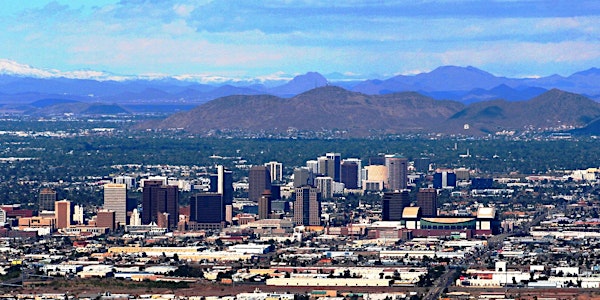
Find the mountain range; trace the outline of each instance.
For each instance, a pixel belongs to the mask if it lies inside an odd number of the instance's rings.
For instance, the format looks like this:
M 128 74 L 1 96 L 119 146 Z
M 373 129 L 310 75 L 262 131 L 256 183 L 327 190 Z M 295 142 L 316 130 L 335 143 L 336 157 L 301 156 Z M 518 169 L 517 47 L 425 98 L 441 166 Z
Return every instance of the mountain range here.
M 285 98 L 267 95 L 246 96 L 242 95 L 223 97 L 201 105 L 189 111 L 177 113 L 162 121 L 142 124 L 140 128 L 163 129 L 179 128 L 189 132 L 202 134 L 215 130 L 282 133 L 289 130 L 312 131 L 331 130 L 339 132 L 346 132 L 351 136 L 363 136 L 387 134 L 418 133 L 440 133 L 474 135 L 493 134 L 508 132 L 541 131 L 565 130 L 584 127 L 600 118 L 600 104 L 583 96 L 555 89 L 550 90 L 527 101 L 513 102 L 502 100 L 484 101 L 467 105 L 457 101 L 441 101 L 413 92 L 403 92 L 380 95 L 371 95 L 350 91 L 334 86 L 326 86 L 311 90 L 290 98 Z
M 565 77 L 557 75 L 537 78 L 515 78 L 499 77 L 474 67 L 442 66 L 430 72 L 413 75 L 400 75 L 385 79 L 356 80 L 341 74 L 330 74 L 330 79 L 316 72 L 310 72 L 285 80 L 281 78 L 238 80 L 220 80 L 218 84 L 201 83 L 193 80 L 194 76 L 169 77 L 165 76 L 144 77 L 116 76 L 105 72 L 81 71 L 67 73 L 54 70 L 43 70 L 0 59 L 0 113 L 38 116 L 149 113 L 176 114 L 162 122 L 154 121 L 156 128 L 184 128 L 192 133 L 210 129 L 255 130 L 280 132 L 290 129 L 318 131 L 323 130 L 338 130 L 358 135 L 416 132 L 461 133 L 477 135 L 507 131 L 546 130 L 566 130 L 579 128 L 576 132 L 589 134 L 598 131 L 600 112 L 596 100 L 600 100 L 600 69 L 594 68 Z
M 216 83 L 190 75 L 186 76 L 120 76 L 104 72 L 87 70 L 71 72 L 62 72 L 54 70 L 43 70 L 11 61 L 0 59 L 0 104 L 27 104 L 42 99 L 65 99 L 86 102 L 95 102 L 123 104 L 162 104 L 181 105 L 200 104 L 218 98 L 231 95 L 253 95 L 266 94 L 289 98 L 315 88 L 330 85 L 342 87 L 347 90 L 370 95 L 381 95 L 400 92 L 416 92 L 438 100 L 453 100 L 467 104 L 481 101 L 501 99 L 508 101 L 523 101 L 539 95 L 553 88 L 584 95 L 595 100 L 600 100 L 600 69 L 594 68 L 565 77 L 557 75 L 537 78 L 510 78 L 497 76 L 473 67 L 443 66 L 432 71 L 415 75 L 400 75 L 385 79 L 358 79 L 354 76 L 337 73 L 329 74 L 329 78 L 316 72 L 309 72 L 286 80 L 287 74 L 280 77 L 241 79 L 232 79 L 222 78 Z

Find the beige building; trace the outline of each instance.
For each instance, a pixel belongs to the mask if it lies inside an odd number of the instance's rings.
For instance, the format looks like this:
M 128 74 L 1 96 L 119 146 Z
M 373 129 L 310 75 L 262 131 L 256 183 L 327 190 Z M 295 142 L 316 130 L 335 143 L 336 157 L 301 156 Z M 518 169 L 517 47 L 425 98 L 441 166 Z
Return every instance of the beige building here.
M 114 211 L 115 213 L 115 222 L 120 226 L 126 226 L 126 203 L 127 199 L 126 192 L 127 188 L 126 184 L 117 184 L 111 183 L 103 185 L 104 191 L 104 209 Z

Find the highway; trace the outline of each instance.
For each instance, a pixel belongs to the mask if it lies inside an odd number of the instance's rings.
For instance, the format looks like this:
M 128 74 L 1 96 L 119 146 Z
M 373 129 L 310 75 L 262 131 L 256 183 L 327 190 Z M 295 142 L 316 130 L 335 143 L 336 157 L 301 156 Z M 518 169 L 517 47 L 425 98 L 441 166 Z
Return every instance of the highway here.
M 501 248 L 502 242 L 511 236 L 523 234 L 528 234 L 530 228 L 538 224 L 546 217 L 547 213 L 543 213 L 538 215 L 530 222 L 522 226 L 520 230 L 512 233 L 504 233 L 490 237 L 487 241 L 487 247 L 483 250 L 477 252 L 472 255 L 468 256 L 463 260 L 454 265 L 458 268 L 446 268 L 447 272 L 435 281 L 433 286 L 423 298 L 425 300 L 438 300 L 445 289 L 452 285 L 454 279 L 458 274 L 459 270 L 468 268 L 489 257 L 495 251 Z M 551 214 L 554 211 L 550 211 Z

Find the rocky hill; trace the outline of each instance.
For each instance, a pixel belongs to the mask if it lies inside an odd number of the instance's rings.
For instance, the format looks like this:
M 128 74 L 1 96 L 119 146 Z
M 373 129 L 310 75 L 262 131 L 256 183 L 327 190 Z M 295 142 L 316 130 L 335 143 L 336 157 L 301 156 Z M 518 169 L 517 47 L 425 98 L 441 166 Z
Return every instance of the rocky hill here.
M 269 95 L 251 96 L 230 96 L 214 100 L 199 106 L 191 111 L 176 114 L 159 123 L 157 128 L 179 128 L 198 133 L 213 129 L 226 129 L 252 131 L 264 131 L 282 132 L 292 128 L 300 130 L 344 130 L 356 135 L 366 135 L 372 132 L 387 133 L 410 132 L 420 132 L 445 120 L 464 108 L 463 104 L 451 101 L 439 101 L 414 93 L 400 93 L 384 95 L 367 95 L 349 91 L 333 86 L 326 86 L 311 90 L 291 98 L 281 98 Z
M 479 102 L 466 106 L 460 102 L 450 101 L 440 101 L 412 92 L 377 95 L 367 95 L 332 86 L 326 86 L 311 90 L 291 98 L 282 98 L 270 95 L 230 96 L 217 99 L 201 105 L 189 111 L 175 114 L 163 121 L 144 124 L 145 128 L 163 129 L 180 128 L 193 133 L 202 133 L 212 130 L 230 130 L 283 132 L 291 128 L 310 131 L 331 130 L 346 131 L 350 134 L 360 136 L 375 134 L 413 133 L 462 133 L 470 135 L 479 135 L 506 130 L 519 132 L 527 130 L 539 131 L 583 127 L 600 116 L 600 104 L 583 96 L 554 89 L 527 101 L 512 102 L 503 100 L 498 100 Z

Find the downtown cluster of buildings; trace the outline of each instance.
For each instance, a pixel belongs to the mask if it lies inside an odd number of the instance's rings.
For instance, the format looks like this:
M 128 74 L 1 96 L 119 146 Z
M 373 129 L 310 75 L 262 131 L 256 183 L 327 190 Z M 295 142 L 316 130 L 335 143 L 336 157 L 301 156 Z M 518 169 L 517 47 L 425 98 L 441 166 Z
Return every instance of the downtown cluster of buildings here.
M 432 285 L 436 277 L 455 268 L 465 268 L 452 282 L 461 289 L 504 287 L 559 288 L 569 287 L 598 288 L 600 272 L 598 201 L 593 195 L 597 170 L 575 171 L 555 177 L 489 178 L 471 178 L 473 173 L 464 168 L 431 170 L 428 159 L 409 160 L 393 154 L 365 159 L 342 159 L 339 153 L 328 153 L 299 167 L 284 169 L 281 163 L 272 161 L 262 165 L 247 166 L 247 175 L 234 182 L 234 173 L 221 165 L 216 166 L 196 180 L 188 183 L 161 176 L 117 176 L 102 185 L 104 199 L 102 207 L 94 210 L 59 199 L 53 189 L 42 189 L 38 196 L 38 211 L 23 209 L 18 205 L 0 206 L 0 219 L 8 225 L 0 233 L 7 237 L 39 237 L 35 243 L 0 250 L 0 265 L 7 271 L 13 262 L 22 263 L 47 276 L 90 278 L 109 277 L 133 281 L 185 280 L 191 283 L 211 281 L 227 286 L 249 283 L 269 287 L 308 286 L 335 292 L 343 288 L 358 291 L 368 288 L 384 289 L 402 287 L 413 289 Z M 187 264 L 200 266 L 202 275 L 194 278 L 176 278 L 168 274 Z M 415 295 L 383 292 L 372 297 L 410 298 Z M 273 294 L 247 295 L 240 293 L 236 298 L 269 299 Z M 354 207 L 344 207 L 354 195 L 363 195 Z M 38 247 L 55 240 L 62 241 L 63 245 Z M 375 194 L 374 203 L 366 200 Z M 560 194 L 553 192 L 552 188 L 560 188 Z M 502 239 L 493 241 L 503 231 Z M 541 204 L 542 200 L 557 204 Z M 456 293 L 456 300 L 465 295 Z M 514 199 L 533 199 L 528 202 Z
M 13 235 L 46 235 L 57 231 L 69 235 L 102 235 L 122 228 L 126 232 L 156 234 L 163 234 L 170 231 L 194 231 L 205 230 L 218 231 L 232 225 L 251 227 L 259 231 L 268 228 L 283 229 L 289 234 L 289 221 L 294 226 L 317 227 L 329 226 L 332 212 L 338 206 L 333 196 L 340 197 L 350 194 L 376 193 L 382 196 L 378 226 L 403 229 L 398 231 L 398 236 L 415 236 L 448 235 L 460 233 L 470 237 L 475 235 L 486 236 L 499 233 L 500 225 L 496 211 L 493 207 L 482 207 L 472 214 L 460 215 L 439 215 L 438 192 L 442 189 L 457 186 L 457 178 L 469 177 L 468 169 L 438 170 L 431 175 L 426 175 L 430 167 L 428 157 L 409 162 L 405 157 L 394 155 L 371 157 L 363 168 L 363 160 L 355 158 L 342 159 L 340 153 L 327 153 L 325 155 L 306 162 L 306 166 L 294 168 L 290 177 L 285 173 L 282 163 L 272 161 L 262 165 L 248 167 L 246 183 L 234 183 L 232 171 L 220 165 L 215 167 L 215 171 L 193 185 L 188 184 L 183 186 L 192 191 L 188 199 L 180 199 L 182 183 L 166 177 L 150 176 L 140 179 L 130 176 L 117 176 L 103 186 L 104 200 L 102 207 L 92 212 L 67 200 L 57 200 L 55 191 L 45 188 L 39 194 L 37 214 L 14 206 L 5 206 L 0 212 L 0 218 L 16 220 L 19 231 L 7 233 Z M 475 178 L 472 183 L 477 187 L 492 187 L 491 179 Z M 430 176 L 429 187 L 419 188 L 426 177 Z M 240 194 L 241 189 L 248 198 L 234 198 L 234 194 Z M 131 194 L 138 194 L 139 198 L 127 197 Z

